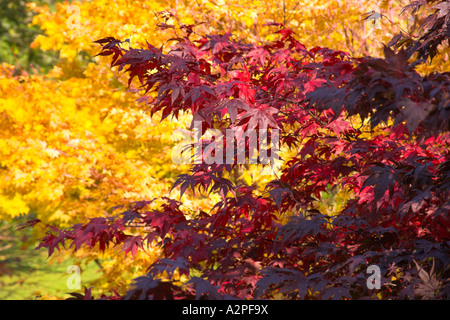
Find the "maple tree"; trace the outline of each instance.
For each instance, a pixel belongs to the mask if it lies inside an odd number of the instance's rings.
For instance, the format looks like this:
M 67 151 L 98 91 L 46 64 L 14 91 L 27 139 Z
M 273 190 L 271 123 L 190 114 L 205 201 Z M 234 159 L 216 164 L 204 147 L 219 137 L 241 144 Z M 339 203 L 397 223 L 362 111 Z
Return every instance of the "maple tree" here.
M 259 45 L 236 40 L 230 33 L 207 35 L 196 34 L 194 25 L 180 24 L 175 43 L 169 49 L 148 44 L 139 50 L 112 36 L 95 41 L 101 46 L 100 55 L 112 56 L 111 66 L 128 73 L 128 84 L 137 83 L 151 115 L 159 113 L 162 119 L 176 118 L 185 112 L 192 113 L 193 121 L 201 120 L 203 131 L 218 130 L 226 138 L 226 130 L 274 131 L 280 129 L 280 145 L 288 147 L 293 153 L 283 161 L 281 169 L 264 186 L 237 184 L 230 179 L 232 170 L 242 165 L 234 157 L 231 162 L 208 163 L 204 152 L 202 162 L 192 164 L 190 172 L 179 176 L 172 189 L 181 188 L 181 194 L 189 189 L 209 192 L 219 191 L 221 197 L 211 210 L 185 211 L 182 201 L 166 196 L 140 201 L 116 209 L 109 217 L 97 217 L 64 229 L 49 227 L 39 246 L 48 248 L 50 254 L 61 246 L 70 246 L 76 250 L 85 246 L 103 251 L 110 246 L 118 247 L 132 256 L 154 247 L 162 251 L 160 258 L 148 265 L 148 274 L 136 278 L 123 299 L 168 299 L 279 298 L 302 299 L 417 298 L 448 298 L 449 183 L 450 179 L 449 142 L 450 75 L 447 71 L 421 75 L 414 68 L 423 61 L 410 59 L 416 50 L 421 57 L 432 59 L 439 44 L 429 41 L 450 20 L 448 11 L 440 4 L 438 17 L 421 39 L 404 50 L 395 51 L 385 45 L 384 58 L 362 57 L 356 58 L 345 52 L 318 46 L 308 49 L 296 39 L 295 32 L 281 24 L 270 24 L 278 38 Z M 317 204 L 328 190 L 345 190 L 349 197 L 336 214 L 330 214 Z M 368 289 L 366 269 L 370 265 L 377 265 L 382 272 L 380 290 Z M 234 156 L 250 142 L 243 137 L 233 144 Z M 208 140 L 197 145 L 203 151 L 216 142 Z M 439 42 L 448 41 L 448 33 L 439 33 Z M 161 12 L 161 17 L 174 18 L 170 12 Z M 91 299 L 88 289 L 86 294 L 76 297 Z M 162 29 L 174 28 L 166 23 Z

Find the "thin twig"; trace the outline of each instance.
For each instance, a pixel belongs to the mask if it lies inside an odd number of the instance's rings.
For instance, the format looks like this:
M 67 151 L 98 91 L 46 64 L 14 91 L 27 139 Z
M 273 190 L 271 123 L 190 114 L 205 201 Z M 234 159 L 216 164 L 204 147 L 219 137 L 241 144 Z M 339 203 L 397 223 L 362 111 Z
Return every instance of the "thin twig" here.
M 411 38 L 415 38 L 417 39 L 421 37 L 412 34 L 406 31 L 396 23 L 391 20 L 390 18 L 385 15 L 381 13 L 379 13 L 381 17 L 385 17 L 390 23 L 396 26 L 407 35 Z

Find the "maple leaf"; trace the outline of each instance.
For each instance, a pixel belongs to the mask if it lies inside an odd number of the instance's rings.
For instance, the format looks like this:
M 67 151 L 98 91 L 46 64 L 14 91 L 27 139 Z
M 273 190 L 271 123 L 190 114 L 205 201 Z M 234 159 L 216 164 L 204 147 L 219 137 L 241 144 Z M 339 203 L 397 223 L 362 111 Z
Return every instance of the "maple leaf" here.
M 195 299 L 198 300 L 206 298 L 209 300 L 223 300 L 224 298 L 218 291 L 218 289 L 212 285 L 211 284 L 210 282 L 202 278 L 198 277 L 192 277 L 187 283 L 187 284 L 191 284 L 194 286 L 195 290 Z
M 54 226 L 50 226 L 51 231 L 46 231 L 46 236 L 41 239 L 39 244 L 36 248 L 36 250 L 42 247 L 48 248 L 48 255 L 49 257 L 53 254 L 55 247 L 60 252 L 60 246 L 65 247 L 65 243 L 66 239 L 70 239 L 73 238 L 74 233 L 70 230 L 60 230 Z
M 33 227 L 42 220 L 34 218 L 36 219 L 31 219 L 26 221 L 25 223 L 19 224 L 16 228 L 17 230 L 21 230 L 29 227 Z
M 432 7 L 438 9 L 438 13 L 437 17 L 438 19 L 442 17 L 446 16 L 450 14 L 450 4 L 447 0 L 446 2 L 442 2 L 435 5 Z
M 114 54 L 113 59 L 112 57 L 111 68 L 119 58 L 121 56 L 125 53 L 124 52 L 122 48 L 120 48 L 121 41 L 112 37 L 107 37 L 105 38 L 94 41 L 94 43 L 98 43 L 102 45 L 102 49 L 100 53 L 96 54 L 98 55 L 102 55 L 104 56 Z
M 346 95 L 346 88 L 335 88 L 331 86 L 322 86 L 311 91 L 306 94 L 305 101 L 309 103 L 310 108 L 314 107 L 316 109 L 322 111 L 331 108 L 334 112 L 334 116 L 333 120 L 340 116 L 344 105 L 344 99 Z
M 67 299 L 68 300 L 91 300 L 95 299 L 92 296 L 92 287 L 88 288 L 84 287 L 84 295 L 77 292 L 73 292 L 69 293 L 72 297 Z
M 426 102 L 415 102 L 409 99 L 408 99 L 398 101 L 399 104 L 403 105 L 401 112 L 398 117 L 402 117 L 398 119 L 405 119 L 407 128 L 410 135 L 414 132 L 420 123 L 422 121 L 426 118 L 433 109 L 433 104 Z
M 327 83 L 327 79 L 317 78 L 317 75 L 314 73 L 312 77 L 309 80 L 309 81 L 304 84 L 304 88 L 306 94 L 307 93 L 314 91 L 317 88 L 321 86 L 322 84 Z
M 415 294 L 422 297 L 424 299 L 435 299 L 438 292 L 440 288 L 440 282 L 436 278 L 434 272 L 435 262 L 433 258 L 433 263 L 430 272 L 428 273 L 416 262 L 418 261 L 413 260 L 415 264 L 417 269 L 418 275 L 422 282 L 415 287 Z
M 230 117 L 230 119 L 234 124 L 236 121 L 236 119 L 239 112 L 239 109 L 243 110 L 250 111 L 250 108 L 247 103 L 243 100 L 239 98 L 237 98 L 226 101 L 225 106 L 228 113 Z M 215 111 L 221 109 L 221 106 L 217 106 L 219 107 L 216 107 Z
M 109 43 L 107 44 L 112 43 L 115 41 L 119 41 L 117 40 L 113 37 L 107 37 L 94 41 L 94 43 L 98 43 L 104 45 L 102 44 Z
M 129 290 L 125 296 L 123 300 L 145 300 L 149 299 L 160 300 L 174 300 L 174 290 L 176 287 L 172 284 L 168 282 L 165 282 L 160 279 L 154 279 L 149 273 L 148 275 L 139 277 L 133 280 L 133 289 Z
M 122 250 L 126 253 L 124 254 L 128 254 L 130 251 L 133 258 L 137 252 L 138 248 L 142 248 L 142 240 L 141 236 L 129 236 L 131 237 L 127 237 L 123 242 L 123 245 Z
M 272 184 L 272 188 L 271 187 L 268 191 L 271 199 L 273 199 L 279 211 L 283 211 L 281 209 L 282 203 L 288 199 L 290 197 L 294 197 L 292 189 L 288 186 L 280 182 L 276 182 Z M 277 186 L 278 184 L 278 187 L 273 187 L 273 186 Z M 265 187 L 269 189 L 269 186 Z
M 377 203 L 386 192 L 389 192 L 389 197 L 392 197 L 394 193 L 394 187 L 396 182 L 398 178 L 396 171 L 391 168 L 390 166 L 379 164 L 367 170 L 364 175 L 370 175 L 364 182 L 361 188 L 361 192 L 368 186 L 374 186 L 374 203 Z
M 241 120 L 241 124 L 243 120 L 249 117 L 247 130 L 251 132 L 258 127 L 258 128 L 262 129 L 266 129 L 270 127 L 275 128 L 279 128 L 279 127 L 273 115 L 278 114 L 279 110 L 275 108 L 266 106 L 263 106 L 259 108 L 255 108 L 248 110 L 242 115 Z
M 256 284 L 256 288 L 255 295 L 257 298 L 263 296 L 266 292 L 275 291 L 278 289 L 282 292 L 294 292 L 298 290 L 301 295 L 304 295 L 307 290 L 305 286 L 306 282 L 306 278 L 304 274 L 300 271 L 290 269 L 282 268 L 267 267 L 261 271 L 263 275 L 261 279 L 260 278 Z
M 322 294 L 322 299 L 327 300 L 331 299 L 334 300 L 340 300 L 344 297 L 348 299 L 352 299 L 348 289 L 338 286 L 334 286 L 336 287 L 329 287 L 325 289 L 323 295 Z
M 283 225 L 280 229 L 277 235 L 277 239 L 280 238 L 281 240 L 281 246 L 285 246 L 303 238 L 308 235 L 317 235 L 323 232 L 322 226 L 327 223 L 325 216 L 320 214 L 312 215 L 310 219 L 306 219 L 301 215 L 292 216 L 287 224 Z
M 193 175 L 185 174 L 179 175 L 175 183 L 173 184 L 172 189 L 173 189 L 180 185 L 180 198 L 189 187 L 190 187 L 195 195 L 195 187 L 197 186 L 205 191 L 210 187 L 209 192 L 210 193 L 217 190 L 224 196 L 229 192 L 235 193 L 233 192 L 234 187 L 233 183 L 229 180 L 225 178 L 219 176 L 215 172 L 203 170 L 196 171 Z
M 189 276 L 190 272 L 189 270 L 190 266 L 189 262 L 179 256 L 176 260 L 165 258 L 160 259 L 149 268 L 150 269 L 149 273 L 155 276 L 164 272 L 167 272 L 170 278 L 174 273 L 178 269 L 179 274 Z
M 374 20 L 373 23 L 374 24 L 375 24 L 377 19 L 381 19 L 382 17 L 381 13 L 377 12 L 373 10 L 373 11 L 365 13 L 364 16 L 365 16 L 363 20 L 363 21 L 370 20 Z

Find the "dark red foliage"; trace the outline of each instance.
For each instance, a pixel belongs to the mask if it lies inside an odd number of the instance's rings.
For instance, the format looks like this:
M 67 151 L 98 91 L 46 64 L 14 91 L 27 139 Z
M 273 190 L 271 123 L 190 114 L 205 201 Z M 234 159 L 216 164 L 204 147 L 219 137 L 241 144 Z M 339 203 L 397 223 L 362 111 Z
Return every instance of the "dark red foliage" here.
M 389 46 L 393 46 L 397 48 L 402 47 L 406 47 L 406 51 L 408 59 L 417 53 L 417 59 L 432 60 L 438 52 L 438 46 L 446 42 L 449 43 L 450 35 L 450 21 L 449 17 L 450 7 L 450 3 L 445 0 L 415 0 L 403 8 L 402 12 L 409 11 L 413 14 L 421 8 L 426 7 L 431 8 L 430 13 L 423 21 L 418 29 L 424 31 L 422 35 L 416 39 L 411 35 L 407 35 L 402 32 L 397 35 L 390 41 Z
M 415 62 L 407 62 L 413 50 L 424 56 L 425 47 L 433 57 L 433 47 L 423 46 L 397 52 L 385 47 L 385 59 L 368 57 L 355 59 L 344 52 L 318 47 L 308 50 L 296 40 L 293 31 L 280 27 L 278 40 L 261 46 L 235 41 L 231 34 L 206 36 L 191 42 L 192 26 L 185 26 L 186 35 L 167 53 L 150 45 L 145 49 L 123 49 L 121 40 L 107 38 L 96 41 L 102 46 L 101 55 L 112 55 L 112 65 L 129 72 L 129 84 L 136 76 L 145 93 L 153 91 L 158 94 L 150 102 L 151 114 L 162 110 L 162 117 L 177 116 L 182 111 L 192 112 L 195 121 L 202 121 L 203 133 L 208 129 L 253 130 L 260 133 L 263 128 L 280 129 L 280 143 L 298 151 L 296 156 L 285 160 L 282 169 L 266 187 L 266 193 L 261 195 L 251 186 L 237 186 L 223 175 L 241 164 L 236 162 L 222 164 L 201 162 L 193 165 L 191 173 L 181 175 L 174 185 L 184 193 L 187 189 L 220 192 L 222 199 L 209 213 L 201 211 L 190 217 L 180 209 L 181 202 L 166 197 L 160 209 L 148 209 L 153 200 L 137 202 L 121 213 L 107 218 L 98 218 L 66 230 L 50 229 L 39 246 L 48 248 L 50 254 L 68 241 L 76 249 L 83 245 L 104 249 L 110 244 L 123 246 L 124 251 L 133 255 L 147 242 L 156 241 L 162 250 L 162 258 L 148 267 L 148 274 L 136 279 L 125 299 L 239 299 L 283 297 L 291 299 L 357 299 L 380 296 L 395 299 L 418 298 L 448 298 L 450 155 L 449 157 L 450 73 L 436 73 L 423 77 L 414 70 Z M 351 191 L 353 196 L 337 216 L 328 216 L 314 208 L 314 203 L 329 186 Z M 378 265 L 381 271 L 381 289 L 368 289 L 366 270 L 369 265 Z M 354 128 L 348 117 L 354 115 L 368 121 L 378 134 L 368 135 L 359 128 Z M 159 278 L 164 271 L 172 277 L 175 271 L 191 278 L 185 285 Z M 128 235 L 126 229 L 133 225 L 143 226 L 141 236 Z M 235 154 L 249 142 L 238 139 L 234 145 Z M 290 220 L 282 225 L 280 218 L 290 213 Z

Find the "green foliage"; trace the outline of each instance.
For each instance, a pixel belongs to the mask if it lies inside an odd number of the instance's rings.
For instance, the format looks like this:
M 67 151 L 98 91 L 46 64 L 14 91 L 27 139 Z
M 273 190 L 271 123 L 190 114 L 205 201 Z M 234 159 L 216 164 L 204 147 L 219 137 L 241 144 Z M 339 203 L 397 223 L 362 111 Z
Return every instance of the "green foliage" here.
M 80 263 L 80 261 L 66 256 L 58 263 L 52 263 L 54 259 L 49 260 L 44 252 L 35 250 L 32 232 L 28 230 L 16 230 L 18 223 L 23 222 L 23 217 L 9 222 L 5 221 L 0 221 L 0 300 L 41 299 L 53 299 L 70 298 L 69 292 L 74 291 L 67 288 L 67 280 L 72 275 L 66 272 L 69 265 L 81 265 L 81 286 L 89 287 L 100 275 L 98 272 L 99 268 L 94 261 L 87 263 Z
M 34 68 L 46 72 L 55 64 L 58 58 L 58 53 L 54 52 L 45 52 L 38 48 L 31 48 L 30 45 L 36 36 L 41 33 L 39 27 L 35 26 L 30 26 L 34 13 L 28 10 L 26 6 L 27 0 L 2 0 L 0 3 L 0 62 L 4 62 L 15 65 L 20 69 L 30 72 Z M 35 0 L 36 5 L 48 5 L 53 8 L 59 0 Z

